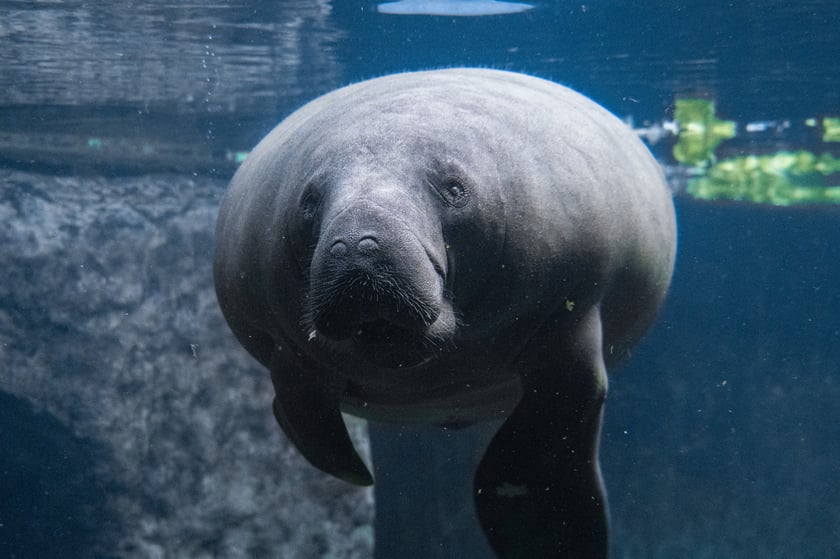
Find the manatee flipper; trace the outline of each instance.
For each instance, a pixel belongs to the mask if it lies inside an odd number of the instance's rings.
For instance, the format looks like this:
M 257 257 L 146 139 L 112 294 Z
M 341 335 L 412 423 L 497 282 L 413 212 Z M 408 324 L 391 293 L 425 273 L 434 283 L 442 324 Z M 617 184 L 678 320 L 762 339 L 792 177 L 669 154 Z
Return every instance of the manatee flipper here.
M 276 395 L 272 404 L 275 418 L 286 435 L 311 464 L 324 472 L 356 485 L 369 485 L 373 483 L 372 475 L 357 453 L 349 436 L 340 411 L 339 403 L 340 393 L 325 383 L 318 368 L 313 366 L 307 367 L 305 357 L 293 355 L 294 350 L 274 350 L 269 364 Z
M 476 472 L 474 483 L 477 512 L 489 542 L 501 559 L 549 558 L 576 559 L 605 559 L 607 555 L 607 507 L 598 461 L 598 449 L 603 403 L 606 391 L 606 373 L 602 357 L 600 316 L 596 308 L 578 322 L 575 336 L 555 353 L 554 368 L 523 377 L 523 398 L 491 442 Z

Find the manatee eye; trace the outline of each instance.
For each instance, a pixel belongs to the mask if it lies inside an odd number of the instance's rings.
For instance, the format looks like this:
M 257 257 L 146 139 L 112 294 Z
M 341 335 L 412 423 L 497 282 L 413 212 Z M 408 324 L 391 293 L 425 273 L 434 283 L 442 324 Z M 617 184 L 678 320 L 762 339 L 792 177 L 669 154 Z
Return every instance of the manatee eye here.
M 445 177 L 440 183 L 434 183 L 435 188 L 446 203 L 451 206 L 459 208 L 465 206 L 469 201 L 470 196 L 469 191 L 463 181 L 458 176 L 450 175 Z
M 314 188 L 308 188 L 300 203 L 300 214 L 303 220 L 306 225 L 311 225 L 316 221 L 321 205 L 321 198 Z

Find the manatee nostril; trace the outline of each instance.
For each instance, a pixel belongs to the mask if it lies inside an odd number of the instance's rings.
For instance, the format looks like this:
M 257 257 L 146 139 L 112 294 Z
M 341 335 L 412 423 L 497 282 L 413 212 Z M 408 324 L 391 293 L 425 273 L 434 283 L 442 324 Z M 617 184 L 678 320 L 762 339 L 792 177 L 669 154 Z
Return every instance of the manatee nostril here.
M 367 255 L 371 255 L 375 253 L 378 249 L 378 242 L 372 237 L 368 236 L 361 239 L 358 243 L 358 249 L 360 253 Z
M 339 240 L 334 242 L 330 248 L 330 253 L 334 256 L 339 257 L 345 255 L 347 251 L 347 245 L 342 241 Z

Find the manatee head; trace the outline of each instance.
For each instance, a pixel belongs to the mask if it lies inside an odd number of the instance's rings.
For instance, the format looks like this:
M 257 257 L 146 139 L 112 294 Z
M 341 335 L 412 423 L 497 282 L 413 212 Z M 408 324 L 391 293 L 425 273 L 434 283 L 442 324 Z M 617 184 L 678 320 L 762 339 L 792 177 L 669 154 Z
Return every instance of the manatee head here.
M 300 233 L 308 242 L 295 244 L 310 247 L 297 256 L 308 269 L 304 321 L 311 341 L 384 368 L 410 367 L 427 361 L 451 345 L 458 328 L 458 318 L 453 299 L 454 262 L 458 252 L 451 244 L 458 236 L 458 224 L 468 212 L 473 186 L 462 171 L 434 159 L 413 160 L 411 165 L 384 166 L 369 153 L 356 153 L 354 157 L 342 157 L 341 171 L 328 173 L 308 183 L 299 198 L 298 225 Z

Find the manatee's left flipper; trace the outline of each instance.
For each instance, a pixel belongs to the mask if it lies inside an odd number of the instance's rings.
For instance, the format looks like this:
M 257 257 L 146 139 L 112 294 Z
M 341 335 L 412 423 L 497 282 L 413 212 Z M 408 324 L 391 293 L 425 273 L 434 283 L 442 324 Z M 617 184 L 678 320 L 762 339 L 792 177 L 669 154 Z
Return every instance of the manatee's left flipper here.
M 603 559 L 607 557 L 607 508 L 598 461 L 598 449 L 603 403 L 606 392 L 606 374 L 602 356 L 600 314 L 594 307 L 582 317 L 573 328 L 574 334 L 550 351 L 553 369 L 540 371 L 523 379 L 523 398 L 496 434 L 477 469 L 474 482 L 477 511 L 486 535 L 500 559 L 553 559 Z
M 275 418 L 287 436 L 312 465 L 329 474 L 356 485 L 371 485 L 373 481 L 371 474 L 353 446 L 340 412 L 339 390 L 330 386 L 316 368 L 303 356 L 297 355 L 291 348 L 273 351 L 270 368 L 276 394 L 273 404 Z

